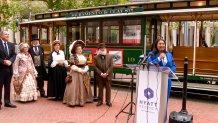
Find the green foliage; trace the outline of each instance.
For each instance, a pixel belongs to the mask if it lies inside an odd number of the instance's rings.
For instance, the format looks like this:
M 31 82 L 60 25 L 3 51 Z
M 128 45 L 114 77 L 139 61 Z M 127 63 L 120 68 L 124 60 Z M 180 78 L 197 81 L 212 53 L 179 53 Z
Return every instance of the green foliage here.
M 14 31 L 16 31 L 18 25 L 18 21 L 22 19 L 27 19 L 29 18 L 31 14 L 42 12 L 44 12 L 48 10 L 47 7 L 42 2 L 38 1 L 25 1 L 11 0 L 10 3 L 3 3 L 0 7 L 0 12 L 2 15 L 2 19 L 0 23 L 0 26 L 3 27 L 9 28 L 13 30 Z
M 119 0 L 84 0 L 82 4 L 81 3 L 81 7 L 90 7 L 99 6 L 103 6 L 110 5 L 119 4 Z
M 172 23 L 171 23 L 170 27 L 169 25 L 169 30 L 175 30 L 179 28 L 179 22 L 174 22 Z
M 15 14 L 15 11 L 14 11 L 10 9 L 10 5 L 8 4 L 3 3 L 0 7 L 0 13 L 2 13 L 2 18 L 3 18 L 0 23 L 0 26 L 3 27 L 7 27 L 7 28 L 12 26 L 12 28 L 13 28 L 15 24 L 13 24 L 14 20 L 10 18 Z
M 0 23 L 0 26 L 3 27 L 9 28 L 15 31 L 16 31 L 17 26 L 18 24 L 18 20 L 27 19 L 31 19 L 31 15 L 33 15 L 37 13 L 41 13 L 46 12 L 49 10 L 55 11 L 62 10 L 72 9 L 89 7 L 100 6 L 104 6 L 118 4 L 123 4 L 129 1 L 127 0 L 33 0 L 10 0 L 10 2 L 8 4 L 7 2 L 3 3 L 4 4 L 0 6 L 0 13 L 1 13 L 3 18 Z
M 62 10 L 73 9 L 80 8 L 91 7 L 102 6 L 118 4 L 123 4 L 129 1 L 127 0 L 41 0 L 43 1 L 47 4 L 48 8 L 55 11 L 56 10 Z
M 215 35 L 211 35 L 211 39 L 210 43 L 211 41 L 211 45 L 212 47 L 215 43 Z

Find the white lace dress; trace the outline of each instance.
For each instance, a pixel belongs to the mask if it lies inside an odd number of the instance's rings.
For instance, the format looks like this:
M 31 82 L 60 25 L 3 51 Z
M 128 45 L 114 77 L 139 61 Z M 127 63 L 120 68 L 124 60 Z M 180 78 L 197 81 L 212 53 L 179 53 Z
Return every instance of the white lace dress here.
M 37 100 L 37 91 L 36 80 L 37 72 L 35 68 L 31 57 L 30 54 L 26 54 L 20 53 L 16 56 L 16 59 L 13 65 L 13 77 L 17 76 L 20 84 L 21 82 L 22 84 L 22 89 L 20 94 L 17 94 L 15 91 L 14 98 L 17 101 L 21 101 L 23 102 Z

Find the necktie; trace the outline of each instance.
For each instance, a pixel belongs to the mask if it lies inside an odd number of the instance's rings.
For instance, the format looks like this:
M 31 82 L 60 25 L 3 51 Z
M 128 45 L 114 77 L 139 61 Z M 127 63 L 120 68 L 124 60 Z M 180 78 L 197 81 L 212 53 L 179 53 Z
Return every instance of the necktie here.
M 8 50 L 6 42 L 4 44 L 4 48 L 5 52 L 7 55 L 8 57 L 9 53 L 8 55 Z
M 60 50 L 54 52 L 58 53 L 56 54 L 59 55 L 60 54 L 59 51 Z
M 37 46 L 34 46 L 35 54 L 38 55 L 39 53 Z
M 102 63 L 106 62 L 105 61 L 105 57 L 106 56 L 102 55 L 101 56 Z

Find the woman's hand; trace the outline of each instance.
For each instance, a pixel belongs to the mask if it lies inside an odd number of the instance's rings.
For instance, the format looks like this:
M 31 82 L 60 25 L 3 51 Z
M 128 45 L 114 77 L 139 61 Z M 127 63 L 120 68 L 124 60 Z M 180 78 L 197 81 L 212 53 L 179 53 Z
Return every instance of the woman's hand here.
M 55 61 L 54 61 L 51 63 L 51 67 L 53 68 L 59 63 Z
M 67 66 L 65 67 L 67 71 L 70 71 L 71 70 L 71 66 Z
M 14 79 L 17 80 L 19 79 L 19 76 L 18 75 L 14 75 Z
M 85 69 L 79 68 L 78 71 L 80 73 L 85 74 L 87 71 Z
M 38 74 L 36 73 L 34 73 L 35 78 L 37 78 Z
M 60 61 L 59 60 L 58 65 L 63 66 L 64 66 L 64 61 Z
M 166 54 L 162 52 L 162 54 L 161 52 L 159 56 L 160 60 L 161 60 L 165 58 Z

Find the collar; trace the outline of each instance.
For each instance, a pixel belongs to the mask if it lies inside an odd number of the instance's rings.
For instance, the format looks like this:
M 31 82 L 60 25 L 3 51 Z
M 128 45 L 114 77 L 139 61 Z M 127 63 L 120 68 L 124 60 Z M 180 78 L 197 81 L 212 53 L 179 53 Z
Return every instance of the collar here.
M 40 45 L 38 44 L 36 45 L 31 45 L 34 47 L 38 47 Z
M 54 50 L 54 52 L 56 52 L 58 56 L 60 54 L 59 50 L 57 51 Z
M 2 40 L 2 44 L 6 43 L 7 45 L 7 41 L 5 41 L 1 39 Z

